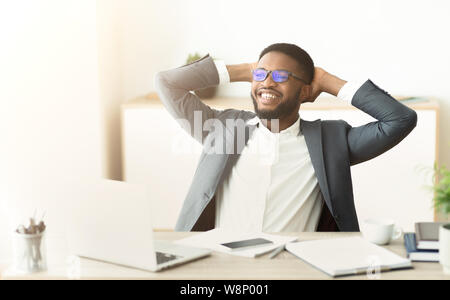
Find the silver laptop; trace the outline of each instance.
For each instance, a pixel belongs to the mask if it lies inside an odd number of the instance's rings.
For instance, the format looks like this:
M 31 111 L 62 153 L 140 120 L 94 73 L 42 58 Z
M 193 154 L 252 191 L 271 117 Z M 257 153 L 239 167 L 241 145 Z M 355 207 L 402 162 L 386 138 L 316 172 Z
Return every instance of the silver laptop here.
M 110 180 L 101 179 L 89 182 L 75 183 L 71 188 L 68 206 L 70 210 L 67 215 L 70 219 L 67 228 L 68 233 L 69 249 L 72 254 L 82 257 L 90 258 L 130 267 L 151 271 L 157 271 L 208 256 L 211 250 L 193 248 L 177 245 L 171 242 L 154 241 L 153 236 L 152 217 L 157 211 L 152 208 L 151 195 L 145 186 Z

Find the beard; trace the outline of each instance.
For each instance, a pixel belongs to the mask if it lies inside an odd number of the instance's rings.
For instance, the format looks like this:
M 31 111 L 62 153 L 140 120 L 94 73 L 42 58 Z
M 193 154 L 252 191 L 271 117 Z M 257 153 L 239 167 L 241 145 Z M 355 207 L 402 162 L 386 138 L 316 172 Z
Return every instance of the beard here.
M 297 97 L 290 98 L 278 104 L 276 108 L 272 110 L 259 109 L 257 101 L 252 92 L 250 94 L 253 101 L 254 108 L 255 112 L 260 119 L 271 120 L 277 119 L 279 120 L 291 114 L 296 109 L 299 102 L 300 90 L 296 96 Z

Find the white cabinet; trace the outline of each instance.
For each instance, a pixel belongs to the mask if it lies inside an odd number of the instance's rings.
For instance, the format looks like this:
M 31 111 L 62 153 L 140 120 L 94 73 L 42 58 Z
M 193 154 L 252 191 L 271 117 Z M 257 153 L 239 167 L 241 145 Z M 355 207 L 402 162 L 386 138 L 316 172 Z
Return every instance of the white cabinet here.
M 418 113 L 417 127 L 398 145 L 382 155 L 367 162 L 352 167 L 353 188 L 356 207 L 360 223 L 367 218 L 372 217 L 393 218 L 404 230 L 413 231 L 414 221 L 434 221 L 434 210 L 432 204 L 432 193 L 425 186 L 431 184 L 431 171 L 437 155 L 437 146 L 436 133 L 438 113 L 437 101 L 409 105 Z M 123 105 L 122 110 L 123 160 L 124 181 L 147 184 L 152 191 L 152 200 L 157 210 L 154 227 L 161 229 L 173 229 L 183 202 L 192 180 L 202 147 L 185 133 L 157 100 L 142 98 Z M 306 120 L 325 119 L 343 119 L 353 126 L 357 126 L 373 121 L 372 117 L 338 100 L 332 99 L 321 99 L 317 103 L 304 105 L 300 110 L 301 117 Z M 221 109 L 232 107 L 241 109 L 252 110 L 251 102 L 244 99 L 217 99 L 206 101 L 208 105 Z

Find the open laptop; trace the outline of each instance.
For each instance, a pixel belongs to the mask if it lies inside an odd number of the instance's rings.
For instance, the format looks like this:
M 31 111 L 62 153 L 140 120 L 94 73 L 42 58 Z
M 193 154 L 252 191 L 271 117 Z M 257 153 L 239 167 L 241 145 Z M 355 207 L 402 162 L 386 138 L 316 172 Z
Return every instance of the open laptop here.
M 69 217 L 67 229 L 70 253 L 82 257 L 90 258 L 130 267 L 151 271 L 157 271 L 208 256 L 212 252 L 209 250 L 182 246 L 166 241 L 153 241 L 152 217 L 157 211 L 153 210 L 149 190 L 143 185 L 138 185 L 122 182 L 103 179 L 74 183 L 70 192 L 68 207 L 70 210 L 67 215 Z

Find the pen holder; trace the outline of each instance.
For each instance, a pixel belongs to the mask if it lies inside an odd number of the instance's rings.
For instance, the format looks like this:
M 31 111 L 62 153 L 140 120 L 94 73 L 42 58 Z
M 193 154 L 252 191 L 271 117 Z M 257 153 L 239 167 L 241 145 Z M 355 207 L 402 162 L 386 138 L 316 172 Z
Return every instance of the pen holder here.
M 16 272 L 26 274 L 44 271 L 47 269 L 47 263 L 45 239 L 45 232 L 37 234 L 23 234 L 14 232 L 12 237 L 13 247 L 13 270 Z

